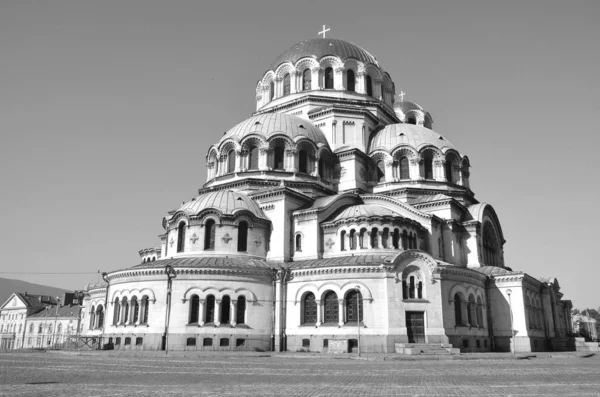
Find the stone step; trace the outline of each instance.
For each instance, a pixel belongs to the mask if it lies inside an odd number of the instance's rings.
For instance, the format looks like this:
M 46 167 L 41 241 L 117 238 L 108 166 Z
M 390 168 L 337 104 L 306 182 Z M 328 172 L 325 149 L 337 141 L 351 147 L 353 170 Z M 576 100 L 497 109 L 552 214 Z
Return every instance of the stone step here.
M 460 353 L 460 349 L 456 348 L 452 348 L 452 345 L 448 344 L 421 344 L 399 343 L 395 343 L 395 349 L 396 353 L 407 355 L 451 355 Z

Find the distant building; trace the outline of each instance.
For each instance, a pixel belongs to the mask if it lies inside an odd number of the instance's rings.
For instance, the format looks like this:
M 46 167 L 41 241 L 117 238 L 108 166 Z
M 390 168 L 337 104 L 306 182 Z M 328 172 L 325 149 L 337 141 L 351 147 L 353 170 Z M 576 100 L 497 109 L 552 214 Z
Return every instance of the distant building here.
M 69 334 L 73 323 L 77 324 L 80 311 L 80 305 L 73 305 L 76 300 L 73 293 L 65 293 L 62 298 L 58 300 L 51 296 L 30 294 L 26 293 L 13 293 L 0 308 L 0 348 L 4 350 L 35 347 L 46 347 L 63 340 L 65 335 Z M 62 302 L 67 302 L 67 305 L 57 305 Z
M 597 324 L 597 320 L 591 317 L 587 316 L 583 314 L 573 314 L 572 317 L 573 329 L 574 333 L 584 337 L 589 340 L 594 341 L 598 341 Z

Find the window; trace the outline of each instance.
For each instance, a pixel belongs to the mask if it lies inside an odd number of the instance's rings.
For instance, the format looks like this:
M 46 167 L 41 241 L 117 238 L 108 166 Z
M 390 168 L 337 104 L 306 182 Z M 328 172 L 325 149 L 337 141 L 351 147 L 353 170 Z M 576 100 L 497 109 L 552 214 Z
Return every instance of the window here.
M 399 171 L 400 179 L 410 179 L 409 164 L 408 158 L 403 156 L 400 160 L 399 165 L 400 169 Z
M 408 234 L 406 230 L 403 230 L 402 235 L 402 248 L 405 250 L 409 249 L 408 246 Z
M 317 307 L 316 303 L 315 296 L 312 292 L 309 292 L 304 295 L 302 310 L 302 319 L 301 324 L 312 324 L 316 323 L 317 319 Z
M 342 231 L 340 235 L 340 248 L 342 251 L 346 250 L 346 231 Z
M 118 324 L 120 308 L 120 303 L 118 298 L 115 298 L 113 309 L 113 325 L 117 325 Z
M 337 295 L 334 291 L 330 291 L 325 294 L 324 303 L 324 323 L 335 323 L 339 322 L 339 308 Z
M 186 228 L 186 224 L 183 221 L 179 223 L 178 228 L 178 229 L 177 252 L 183 252 L 185 247 Z
M 349 234 L 349 246 L 350 250 L 356 250 L 356 231 L 353 229 L 352 229 Z
M 278 146 L 274 148 L 274 167 L 272 167 L 276 170 L 284 170 L 284 154 L 285 150 L 283 146 Z
M 399 229 L 395 228 L 392 237 L 392 242 L 393 248 L 397 249 L 399 248 L 400 234 Z
M 477 325 L 475 323 L 475 314 L 474 316 L 475 310 L 475 301 L 473 295 L 470 295 L 468 299 L 467 309 L 467 320 L 469 325 L 473 326 Z
M 346 322 L 355 322 L 363 320 L 363 301 L 361 293 L 355 290 L 347 292 L 345 305 L 346 307 Z
M 433 157 L 432 153 L 429 151 L 424 155 L 424 175 L 423 175 L 425 179 L 433 179 Z
M 452 168 L 452 162 L 447 160 L 445 163 L 445 172 L 446 178 L 448 182 L 453 183 L 455 182 L 453 177 Z
M 123 315 L 121 319 L 121 323 L 128 323 L 129 311 L 129 305 L 127 301 L 127 298 L 123 298 L 122 305 L 122 309 Z
M 258 170 L 259 155 L 259 151 L 258 147 L 254 146 L 249 150 L 248 159 L 248 169 L 251 170 Z
M 469 346 L 469 340 L 467 339 L 463 339 L 462 342 L 463 348 L 468 348 Z
M 306 173 L 308 173 L 308 154 L 306 150 L 300 150 L 298 155 L 299 157 L 299 172 Z
M 194 324 L 198 323 L 199 319 L 199 296 L 197 295 L 193 295 L 190 300 L 189 324 Z
M 311 90 L 312 81 L 311 70 L 307 68 L 306 70 L 305 68 L 302 74 L 302 86 L 303 91 L 310 90 Z
M 309 348 L 310 346 L 310 339 L 305 338 L 303 339 L 302 340 L 302 347 L 305 348 Z
M 353 70 L 349 69 L 347 72 L 347 82 L 346 86 L 348 91 L 355 91 L 355 74 Z
M 209 323 L 214 323 L 215 319 L 214 314 L 215 316 L 215 299 L 214 295 L 209 295 L 206 300 L 206 322 Z
M 125 346 L 131 345 L 131 339 L 130 337 L 126 337 L 124 343 Z
M 246 340 L 242 338 L 237 338 L 236 341 L 236 347 L 244 347 L 245 345 Z
M 476 311 L 477 323 L 479 327 L 483 327 L 484 323 L 483 318 L 483 306 L 481 298 L 482 297 L 478 297 L 477 300 L 477 307 Z
M 38 333 L 42 333 L 43 331 L 42 326 L 43 325 L 39 324 L 38 331 Z
M 121 337 L 116 337 L 115 342 L 115 346 L 120 346 L 121 344 Z
M 366 78 L 366 94 L 369 96 L 373 96 L 373 93 L 372 80 L 371 76 L 367 75 Z
M 476 340 L 476 347 L 478 348 L 482 347 L 480 345 L 480 340 Z
M 275 90 L 274 83 L 272 80 L 269 85 L 270 97 L 271 102 L 273 100 L 275 95 Z
M 239 296 L 237 302 L 237 313 L 236 324 L 245 324 L 246 299 L 244 296 Z
M 377 163 L 377 171 L 378 181 L 381 182 L 385 182 L 385 165 L 383 160 L 379 160 Z
M 459 294 L 457 292 L 454 297 L 454 303 L 455 319 L 455 323 L 458 327 L 458 325 L 462 325 L 463 321 L 462 320 L 462 314 L 461 299 Z
M 143 344 L 143 337 L 137 337 L 136 340 L 136 346 L 142 346 Z
M 410 299 L 414 299 L 415 297 L 415 278 L 414 276 L 410 276 L 409 279 L 409 287 L 408 285 L 409 291 L 409 297 Z
M 221 318 L 220 322 L 224 324 L 227 324 L 231 322 L 230 313 L 231 305 L 231 301 L 230 296 L 226 295 L 222 298 L 221 307 L 220 305 L 221 314 Z
M 209 347 L 213 345 L 213 341 L 212 338 L 203 338 L 203 346 L 205 347 Z
M 370 235 L 371 243 L 371 247 L 374 248 L 379 248 L 378 241 L 378 230 L 377 228 L 373 228 L 371 232 L 371 237 Z
M 235 152 L 232 148 L 227 154 L 227 173 L 233 173 L 235 170 Z
M 146 324 L 148 323 L 148 319 L 149 313 L 148 314 L 149 308 L 149 300 L 148 296 L 144 295 L 142 299 L 142 303 L 143 315 L 141 323 Z
M 220 347 L 228 347 L 229 345 L 229 339 L 227 338 L 221 338 L 220 341 Z
M 299 234 L 297 234 L 295 240 L 295 251 L 297 252 L 301 252 L 302 250 L 302 236 Z
M 90 330 L 94 329 L 95 323 L 95 306 L 92 306 L 90 311 L 89 328 Z
M 186 346 L 191 347 L 195 347 L 196 345 L 196 338 L 194 337 L 188 337 L 186 341 Z
M 212 219 L 210 219 L 206 221 L 205 225 L 204 248 L 205 250 L 214 249 L 215 247 L 215 221 Z
M 243 252 L 247 251 L 248 229 L 248 223 L 244 221 L 243 221 L 238 224 L 238 236 L 237 249 L 239 252 Z
M 133 320 L 131 321 L 136 324 L 139 318 L 139 307 L 140 309 L 139 303 L 136 297 L 133 297 L 131 303 L 131 308 L 133 316 Z
M 104 315 L 103 306 L 99 305 L 96 312 L 97 320 L 97 324 L 96 328 L 101 328 L 103 327 Z
M 289 73 L 286 73 L 283 78 L 283 95 L 289 95 L 290 93 L 290 81 L 291 81 Z
M 328 89 L 333 89 L 334 87 L 334 79 L 333 68 L 328 66 L 325 70 L 324 77 L 325 81 L 324 83 L 325 87 L 323 88 Z

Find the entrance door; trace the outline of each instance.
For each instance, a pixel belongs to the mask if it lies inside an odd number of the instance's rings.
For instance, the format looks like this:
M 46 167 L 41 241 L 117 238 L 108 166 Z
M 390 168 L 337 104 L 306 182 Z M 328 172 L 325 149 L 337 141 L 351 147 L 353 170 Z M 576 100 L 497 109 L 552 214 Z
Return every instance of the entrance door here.
M 425 343 L 424 312 L 406 312 L 406 323 L 408 338 L 408 343 Z

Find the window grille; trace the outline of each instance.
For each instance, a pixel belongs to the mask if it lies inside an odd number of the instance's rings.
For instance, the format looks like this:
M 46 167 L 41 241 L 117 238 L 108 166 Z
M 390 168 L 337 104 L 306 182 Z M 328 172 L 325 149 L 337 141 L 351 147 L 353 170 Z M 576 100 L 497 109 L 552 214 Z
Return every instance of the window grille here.
M 236 324 L 245 324 L 245 320 L 246 302 L 246 298 L 243 296 L 239 296 L 237 302 L 237 313 Z
M 204 338 L 203 341 L 203 345 L 204 347 L 208 347 L 213 345 L 213 339 L 211 338 Z
M 220 341 L 220 347 L 228 347 L 229 345 L 229 339 L 227 338 L 221 338 Z
M 330 291 L 325 295 L 324 304 L 324 323 L 335 323 L 339 321 L 339 307 L 338 302 L 337 295 L 334 291 Z
M 246 340 L 242 338 L 237 338 L 236 341 L 236 347 L 241 347 L 245 346 Z
M 346 300 L 345 304 L 346 308 L 346 322 L 352 322 L 363 321 L 363 301 L 362 294 L 355 290 L 353 290 L 348 292 L 346 296 Z
M 191 347 L 195 347 L 196 345 L 196 338 L 194 337 L 188 337 L 186 342 L 186 346 Z
M 333 89 L 334 87 L 334 79 L 333 68 L 329 67 L 325 69 L 324 77 L 325 79 L 325 89 Z
M 303 305 L 303 313 L 302 324 L 316 323 L 317 319 L 317 307 L 314 293 L 309 292 L 305 295 Z
M 350 91 L 355 91 L 355 74 L 353 70 L 349 69 L 347 72 L 347 90 Z

